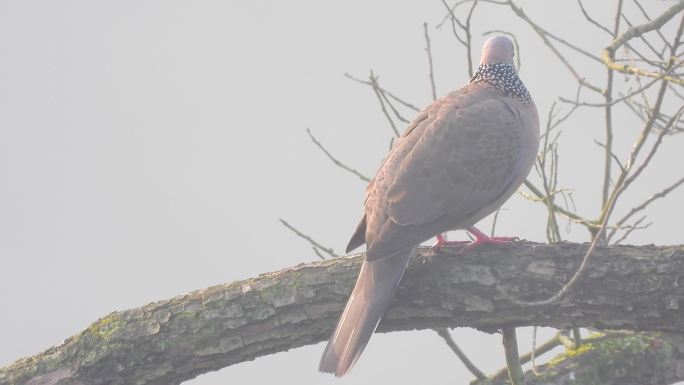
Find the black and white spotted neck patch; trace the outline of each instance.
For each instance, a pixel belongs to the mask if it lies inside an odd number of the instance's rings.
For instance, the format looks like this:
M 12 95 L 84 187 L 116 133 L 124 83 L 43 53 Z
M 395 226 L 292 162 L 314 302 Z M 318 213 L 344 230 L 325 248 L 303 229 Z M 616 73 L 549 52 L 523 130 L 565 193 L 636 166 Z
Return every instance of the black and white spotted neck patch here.
M 505 95 L 511 97 L 518 99 L 525 102 L 532 103 L 532 99 L 530 94 L 518 76 L 512 65 L 508 63 L 497 63 L 495 64 L 481 64 L 478 68 L 474 76 L 471 78 L 470 83 L 477 83 L 486 82 L 490 84 Z

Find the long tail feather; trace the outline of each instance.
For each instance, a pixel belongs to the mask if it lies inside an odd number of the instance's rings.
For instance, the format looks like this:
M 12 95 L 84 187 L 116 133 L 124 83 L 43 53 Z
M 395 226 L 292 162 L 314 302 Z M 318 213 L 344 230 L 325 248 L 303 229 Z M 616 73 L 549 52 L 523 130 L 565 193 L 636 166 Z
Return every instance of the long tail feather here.
M 362 353 L 388 306 L 405 270 L 411 254 L 411 248 L 393 253 L 391 256 L 370 261 L 364 260 L 358 279 L 339 322 L 328 343 L 320 361 L 319 370 L 323 372 L 333 373 L 337 376 L 341 376 L 348 372 Z

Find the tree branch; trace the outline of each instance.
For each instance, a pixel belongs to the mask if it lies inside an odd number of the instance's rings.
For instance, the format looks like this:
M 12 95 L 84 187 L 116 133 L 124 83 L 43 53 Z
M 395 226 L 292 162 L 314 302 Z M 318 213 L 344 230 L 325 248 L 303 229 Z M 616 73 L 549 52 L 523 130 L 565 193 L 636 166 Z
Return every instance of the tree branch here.
M 255 278 L 200 290 L 131 310 L 111 313 L 77 335 L 42 353 L 18 361 L 0 370 L 0 384 L 177 384 L 201 374 L 262 356 L 323 341 L 329 337 L 358 273 L 362 255 L 301 265 Z M 684 321 L 684 246 L 625 246 L 597 247 L 587 273 L 559 302 L 548 306 L 522 307 L 510 302 L 509 297 L 533 300 L 554 294 L 576 269 L 587 248 L 586 244 L 561 243 L 550 245 L 520 242 L 504 247 L 484 247 L 463 255 L 451 255 L 456 249 L 446 247 L 427 261 L 427 248 L 412 260 L 386 316 L 379 326 L 381 332 L 433 328 L 468 326 L 491 332 L 506 327 L 528 325 L 549 326 L 561 329 L 573 326 L 601 329 L 626 329 L 640 331 L 682 332 Z
M 609 69 L 625 73 L 655 78 L 661 78 L 670 82 L 675 83 L 680 85 L 684 85 L 684 80 L 679 78 L 655 72 L 646 71 L 636 67 L 626 64 L 622 64 L 616 63 L 613 57 L 618 48 L 625 44 L 630 40 L 634 38 L 661 27 L 676 15 L 684 9 L 684 0 L 680 0 L 657 18 L 647 23 L 632 27 L 618 37 L 607 47 L 603 51 L 602 56 L 602 60 Z

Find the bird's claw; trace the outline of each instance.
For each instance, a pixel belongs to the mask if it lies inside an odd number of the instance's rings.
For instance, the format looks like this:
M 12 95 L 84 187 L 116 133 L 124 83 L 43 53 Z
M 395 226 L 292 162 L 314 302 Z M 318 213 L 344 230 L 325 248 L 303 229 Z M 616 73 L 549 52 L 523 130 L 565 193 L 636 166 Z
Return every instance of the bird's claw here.
M 432 254 L 436 254 L 440 252 L 443 246 L 454 246 L 467 245 L 471 243 L 470 241 L 447 241 L 443 234 L 440 233 L 435 236 L 436 240 L 435 244 L 431 245 L 430 251 Z
M 512 237 L 488 236 L 476 228 L 472 227 L 466 230 L 476 237 L 474 241 L 447 241 L 443 234 L 436 235 L 436 242 L 430 249 L 431 253 L 435 254 L 441 251 L 442 246 L 457 246 L 461 245 L 465 246 L 459 253 L 464 253 L 486 244 L 500 245 L 509 244 L 520 239 L 517 237 Z

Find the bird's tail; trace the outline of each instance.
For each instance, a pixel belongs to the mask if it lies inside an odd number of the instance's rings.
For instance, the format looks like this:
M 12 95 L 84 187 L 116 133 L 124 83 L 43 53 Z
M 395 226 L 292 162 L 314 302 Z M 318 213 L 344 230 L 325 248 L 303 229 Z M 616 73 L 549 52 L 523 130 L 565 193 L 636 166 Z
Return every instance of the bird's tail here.
M 393 253 L 391 256 L 369 261 L 364 261 L 355 286 L 348 301 L 336 328 L 331 337 L 322 356 L 319 366 L 320 371 L 330 373 L 341 376 L 348 372 L 360 356 L 386 310 L 401 279 L 411 254 L 411 248 Z

